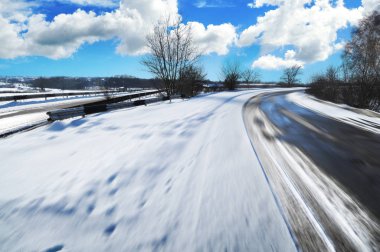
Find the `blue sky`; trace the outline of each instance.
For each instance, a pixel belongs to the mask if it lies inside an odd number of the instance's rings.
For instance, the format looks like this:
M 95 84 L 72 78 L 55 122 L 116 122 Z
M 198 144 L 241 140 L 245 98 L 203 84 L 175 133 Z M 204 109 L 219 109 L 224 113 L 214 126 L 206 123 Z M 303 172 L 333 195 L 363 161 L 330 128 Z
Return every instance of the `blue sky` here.
M 244 68 L 252 67 L 261 72 L 263 81 L 278 81 L 284 67 L 297 63 L 303 66 L 303 81 L 308 81 L 312 74 L 323 71 L 328 65 L 339 65 L 341 50 L 350 36 L 350 30 L 362 16 L 376 7 L 373 2 L 364 6 L 361 1 L 344 1 L 344 5 L 338 0 L 326 4 L 325 0 L 306 1 L 301 5 L 297 5 L 298 0 L 234 0 L 193 1 L 179 0 L 154 0 L 148 1 L 122 0 L 123 7 L 119 7 L 119 0 L 12 0 L 13 6 L 8 12 L 2 12 L 0 3 L 0 28 L 3 23 L 5 28 L 0 30 L 0 44 L 6 45 L 0 52 L 0 76 L 98 76 L 131 75 L 145 78 L 152 77 L 140 63 L 142 56 L 145 52 L 142 43 L 145 34 L 136 35 L 142 31 L 147 32 L 156 21 L 154 17 L 162 16 L 162 8 L 170 9 L 169 13 L 181 14 L 184 23 L 195 22 L 200 31 L 196 33 L 196 39 L 207 52 L 201 61 L 210 79 L 217 81 L 220 77 L 220 69 L 223 63 L 229 60 L 239 61 Z M 130 18 L 131 9 L 138 15 L 153 17 L 141 25 L 137 16 Z M 57 14 L 65 19 L 57 20 Z M 118 26 L 117 22 L 127 22 Z M 142 26 L 136 28 L 134 24 Z M 126 21 L 125 16 L 131 19 Z M 10 35 L 13 31 L 14 37 Z

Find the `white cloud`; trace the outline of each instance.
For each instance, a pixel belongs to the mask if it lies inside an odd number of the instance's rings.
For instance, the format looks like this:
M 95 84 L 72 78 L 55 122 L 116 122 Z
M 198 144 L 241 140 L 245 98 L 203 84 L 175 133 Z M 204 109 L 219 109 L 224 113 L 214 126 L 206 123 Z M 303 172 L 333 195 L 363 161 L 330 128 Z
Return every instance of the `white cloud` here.
M 203 0 L 197 0 L 194 4 L 195 7 L 200 8 L 219 8 L 234 7 L 235 5 L 230 2 L 231 1 L 217 0 L 207 0 L 209 1 Z
M 380 11 L 380 1 L 378 0 L 362 0 L 362 4 L 364 13 L 367 14 L 368 14 L 375 10 Z
M 343 50 L 346 44 L 346 42 L 342 41 L 344 42 L 341 42 L 334 44 L 334 50 L 339 51 L 339 50 Z
M 0 16 L 0 25 L 1 29 L 0 34 L 0 58 L 14 58 L 21 55 L 25 54 L 25 45 L 23 40 L 18 35 L 22 30 L 22 26 L 9 23 L 9 20 L 6 19 Z
M 31 14 L 32 12 L 31 8 L 36 5 L 34 2 L 31 2 L 23 0 L 1 0 L 0 3 L 0 16 L 4 18 L 6 18 L 12 21 L 16 21 L 21 22 L 26 20 L 27 16 Z
M 293 50 L 288 50 L 285 54 L 285 55 L 284 59 L 273 55 L 269 54 L 259 57 L 259 59 L 255 60 L 252 65 L 253 68 L 259 68 L 263 69 L 272 70 L 284 68 L 287 68 L 295 65 L 302 66 L 304 65 L 304 62 L 295 59 L 296 52 Z
M 71 3 L 84 6 L 94 6 L 109 7 L 113 7 L 118 6 L 119 1 L 117 0 L 57 0 L 64 3 Z
M 247 5 L 251 8 L 258 8 L 262 7 L 266 5 L 270 6 L 277 6 L 285 2 L 287 0 L 257 0 L 252 3 L 250 3 Z
M 236 37 L 236 28 L 231 24 L 213 25 L 209 25 L 206 27 L 202 24 L 198 22 L 190 22 L 187 24 L 191 26 L 194 42 L 198 45 L 199 49 L 205 54 L 216 53 L 219 55 L 226 55 L 229 51 L 229 47 L 235 43 Z
M 379 2 L 376 0 L 363 0 L 363 7 L 349 9 L 345 7 L 343 0 L 337 0 L 333 1 L 325 0 L 257 0 L 247 6 L 253 8 L 259 8 L 266 5 L 276 6 L 277 8 L 269 11 L 257 19 L 257 23 L 246 29 L 241 33 L 237 44 L 241 47 L 249 46 L 253 44 L 260 44 L 264 56 L 257 60 L 254 64 L 272 68 L 275 66 L 279 68 L 287 66 L 289 62 L 296 61 L 307 63 L 326 60 L 335 51 L 342 48 L 336 42 L 338 38 L 337 32 L 351 25 L 356 25 L 366 12 L 371 12 Z M 275 57 L 270 53 L 275 50 L 284 48 L 286 46 L 291 46 L 296 49 L 292 60 Z
M 204 0 L 200 0 L 196 2 L 195 2 L 194 6 L 198 8 L 205 8 L 207 6 L 207 2 Z
M 102 40 L 108 40 L 113 39 L 118 41 L 116 52 L 123 55 L 139 55 L 147 52 L 145 41 L 146 35 L 152 31 L 155 23 L 162 18 L 168 15 L 175 18 L 178 14 L 177 0 L 122 0 L 118 9 L 98 15 L 93 12 L 87 12 L 79 9 L 72 14 L 59 14 L 51 21 L 47 21 L 45 16 L 41 14 L 29 14 L 23 22 L 14 22 L 9 18 L 11 15 L 0 12 L 0 20 L 2 29 L 0 31 L 0 44 L 7 46 L 0 48 L 0 58 L 11 58 L 34 55 L 43 56 L 55 59 L 70 57 L 84 44 L 90 44 Z M 235 28 L 229 24 L 202 26 L 204 25 L 193 21 L 194 31 L 194 40 L 205 53 L 213 53 L 224 54 L 228 53 L 228 48 L 236 38 Z

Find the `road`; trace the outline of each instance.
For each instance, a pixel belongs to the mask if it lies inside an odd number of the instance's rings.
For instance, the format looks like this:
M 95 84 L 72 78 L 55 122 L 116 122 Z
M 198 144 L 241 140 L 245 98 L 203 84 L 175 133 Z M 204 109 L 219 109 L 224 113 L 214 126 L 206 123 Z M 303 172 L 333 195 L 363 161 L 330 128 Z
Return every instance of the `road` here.
M 51 103 L 42 103 L 38 105 L 20 110 L 19 111 L 16 106 L 14 111 L 4 113 L 0 113 L 0 119 L 1 119 L 22 115 L 36 113 L 43 112 L 45 113 L 49 111 L 71 107 L 83 105 L 94 102 L 106 100 L 105 99 L 102 95 L 101 97 L 95 97 L 87 99 L 71 100 L 70 102 L 69 100 L 65 103 L 60 102 L 56 103 L 55 102 Z
M 302 250 L 307 251 L 313 250 L 332 251 L 375 251 L 379 249 L 380 239 L 379 223 L 380 213 L 380 135 L 353 126 L 333 119 L 324 117 L 308 109 L 299 106 L 286 99 L 287 92 L 278 92 L 255 96 L 246 103 L 243 112 L 245 124 L 252 143 L 263 164 L 266 174 L 292 228 Z
M 7 103 L 0 105 L 0 136 L 4 135 L 8 135 L 8 132 L 13 132 L 25 128 L 29 128 L 30 126 L 43 124 L 48 119 L 47 112 L 54 110 L 61 109 L 89 104 L 105 101 L 107 99 L 103 96 L 95 96 L 93 97 L 83 97 L 67 99 L 50 99 L 46 102 L 42 100 L 28 101 L 13 106 Z M 122 100 L 130 95 L 137 95 L 142 92 L 136 92 L 134 93 L 119 93 L 113 98 Z
M 6 105 L 0 106 L 0 135 L 7 132 L 28 126 L 38 124 L 43 122 L 47 120 L 48 116 L 45 114 L 49 111 L 87 104 L 99 101 L 103 101 L 105 99 L 103 96 L 97 97 L 90 97 L 82 99 L 66 99 L 64 100 L 60 99 L 57 101 L 37 103 L 39 102 L 32 103 L 26 102 L 26 106 L 20 105 L 22 106 L 7 107 Z

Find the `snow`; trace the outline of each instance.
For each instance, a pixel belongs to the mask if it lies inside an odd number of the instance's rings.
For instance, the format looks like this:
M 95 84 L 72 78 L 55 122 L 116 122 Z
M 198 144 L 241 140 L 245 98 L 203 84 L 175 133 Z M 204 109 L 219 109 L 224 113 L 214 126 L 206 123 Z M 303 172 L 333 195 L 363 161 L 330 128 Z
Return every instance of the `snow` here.
M 12 97 L 16 95 L 38 95 L 51 94 L 55 94 L 62 95 L 68 93 L 74 93 L 79 95 L 77 96 L 82 96 L 84 92 L 85 93 L 91 93 L 91 95 L 104 95 L 103 93 L 99 93 L 100 91 L 101 90 L 96 91 L 86 90 L 48 90 L 44 92 L 39 92 L 38 90 L 34 90 L 34 92 L 29 92 L 13 93 L 8 91 L 8 89 L 3 90 L 3 89 L 0 88 L 0 92 L 4 92 L 5 93 L 0 93 L 0 97 Z M 47 98 L 50 99 L 55 99 L 53 98 Z
M 46 101 L 43 99 L 36 99 L 30 100 L 23 102 L 0 102 L 0 133 L 4 133 L 9 131 L 18 129 L 26 126 L 33 125 L 40 123 L 47 120 L 48 118 L 46 111 L 53 109 L 58 106 L 69 106 L 74 103 L 81 102 L 85 103 L 99 101 L 103 100 L 103 97 L 77 97 L 73 98 L 68 98 L 70 99 L 60 98 L 50 99 Z
M 263 91 L 247 91 L 243 92 L 229 92 L 207 95 L 185 101 L 177 100 L 172 103 L 164 103 L 94 115 L 81 119 L 62 121 L 1 140 L 0 149 L 0 251 L 43 251 L 49 249 L 68 251 L 269 251 L 296 251 L 294 243 L 252 148 L 242 118 L 242 108 L 247 99 Z
M 46 122 L 49 117 L 48 117 L 46 113 L 40 112 L 38 113 L 33 113 L 13 116 L 8 118 L 0 119 L 0 134 L 1 134 L 17 130 L 24 128 L 28 126 L 32 126 L 43 122 Z M 9 112 L 4 114 L 4 115 L 8 115 L 14 112 Z M 0 115 L 3 115 L 2 112 Z
M 24 100 L 14 101 L 10 101 L 0 102 L 0 113 L 7 111 L 11 111 L 29 109 L 38 106 L 38 105 L 43 106 L 60 105 L 69 104 L 73 101 L 79 101 L 81 100 L 90 102 L 93 101 L 98 101 L 103 99 L 105 95 L 102 93 L 95 94 L 91 94 L 91 96 L 84 96 L 79 93 L 78 92 L 78 96 L 62 97 L 52 97 L 45 100 L 45 98 L 36 98 Z M 143 90 L 145 91 L 127 92 L 119 92 L 114 94 L 110 94 L 111 97 L 116 97 L 148 92 L 154 91 L 156 90 Z M 9 94 L 12 96 L 15 94 Z M 0 93 L 0 98 L 2 95 Z
M 25 93 L 29 92 L 34 93 L 38 91 L 35 89 L 25 84 L 20 83 L 16 83 L 10 84 L 12 83 L 6 83 L 0 82 L 0 95 L 2 96 L 7 92 L 13 93 L 15 92 L 22 93 L 26 92 Z
M 104 100 L 104 95 L 102 94 L 82 97 L 84 96 L 77 96 L 66 98 L 50 98 L 46 100 L 44 98 L 38 99 L 31 99 L 23 101 L 11 102 L 0 102 L 0 134 L 13 130 L 40 123 L 48 119 L 46 112 L 52 110 L 59 108 L 73 106 L 81 105 L 87 103 L 95 102 Z M 134 92 L 132 93 L 119 93 L 113 97 L 132 94 L 141 92 Z M 13 114 L 15 116 L 9 116 Z
M 335 104 L 330 102 L 322 101 L 304 93 L 299 92 L 287 95 L 287 99 L 301 106 L 305 107 L 325 116 L 337 120 L 362 128 L 362 129 L 376 133 L 380 133 L 380 114 L 369 110 L 358 109 L 342 104 Z
M 46 106 L 60 105 L 69 104 L 73 102 L 74 101 L 79 101 L 81 100 L 90 102 L 93 101 L 98 101 L 103 99 L 105 95 L 99 95 L 97 96 L 77 96 L 66 98 L 67 97 L 57 98 L 50 98 L 46 100 L 43 98 L 30 99 L 22 101 L 16 101 L 18 102 L 12 101 L 0 102 L 0 113 L 4 112 L 13 111 L 23 110 L 37 107 Z

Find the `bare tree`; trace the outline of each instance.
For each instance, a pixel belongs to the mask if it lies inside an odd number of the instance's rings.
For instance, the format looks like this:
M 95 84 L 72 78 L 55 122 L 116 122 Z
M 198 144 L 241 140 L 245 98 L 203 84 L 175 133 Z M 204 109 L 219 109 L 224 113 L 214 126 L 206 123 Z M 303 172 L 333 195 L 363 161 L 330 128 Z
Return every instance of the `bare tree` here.
M 294 66 L 285 69 L 281 78 L 282 81 L 288 85 L 286 86 L 291 86 L 299 82 L 298 76 L 302 74 L 301 68 L 302 68 L 301 66 L 297 65 L 292 65 Z
M 260 80 L 261 74 L 257 71 L 254 70 L 250 68 L 249 68 L 245 70 L 241 73 L 241 78 L 245 84 L 249 85 L 251 83 L 260 82 Z
M 160 79 L 162 84 L 159 88 L 163 90 L 169 97 L 178 92 L 178 81 L 180 77 L 180 73 L 185 69 L 196 64 L 201 55 L 199 51 L 193 42 L 192 38 L 191 27 L 181 24 L 181 19 L 179 18 L 174 21 L 169 17 L 164 20 L 159 22 L 155 25 L 153 33 L 147 36 L 147 45 L 151 53 L 145 57 L 142 62 L 147 68 L 156 78 Z
M 204 82 L 206 77 L 204 70 L 200 67 L 193 65 L 191 65 L 181 70 L 179 84 L 178 88 L 182 96 L 189 97 L 195 96 L 196 95 L 200 92 L 202 91 Z
M 312 81 L 310 85 L 309 93 L 314 95 L 320 98 L 334 102 L 337 102 L 340 96 L 340 92 L 339 85 L 341 81 L 339 77 L 339 67 L 329 66 L 326 71 L 325 73 L 321 74 L 313 75 L 312 77 Z
M 235 90 L 239 80 L 241 77 L 241 68 L 240 64 L 236 61 L 232 62 L 227 62 L 223 65 L 222 70 L 222 77 L 224 81 L 224 87 L 229 90 Z
M 349 80 L 355 87 L 357 95 L 357 106 L 374 109 L 378 109 L 380 106 L 380 98 L 377 98 L 373 95 L 378 92 L 380 79 L 380 15 L 377 11 L 362 20 L 359 25 L 358 28 L 353 31 L 351 41 L 346 44 L 345 50 L 343 56 L 343 64 L 347 69 Z
M 353 30 L 351 39 L 346 45 L 342 58 L 342 63 L 339 74 L 338 68 L 333 67 L 329 67 L 325 74 L 321 74 L 314 76 L 308 92 L 320 98 L 336 102 L 343 102 L 349 105 L 362 108 L 368 108 L 374 110 L 380 110 L 380 14 L 376 11 L 363 19 L 355 30 Z M 342 75 L 342 79 L 340 79 L 340 72 Z

